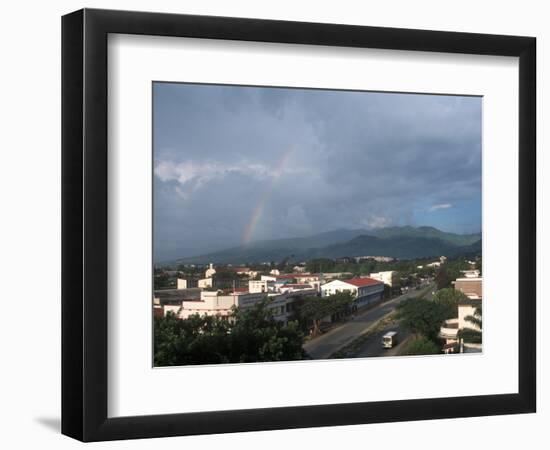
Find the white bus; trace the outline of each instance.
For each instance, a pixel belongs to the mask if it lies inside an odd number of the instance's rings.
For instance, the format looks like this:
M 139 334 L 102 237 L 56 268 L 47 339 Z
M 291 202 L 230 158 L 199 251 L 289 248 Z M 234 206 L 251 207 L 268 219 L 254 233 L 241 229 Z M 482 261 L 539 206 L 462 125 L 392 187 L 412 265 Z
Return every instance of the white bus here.
M 382 340 L 382 344 L 383 348 L 392 348 L 397 342 L 397 331 L 390 331 L 383 336 Z

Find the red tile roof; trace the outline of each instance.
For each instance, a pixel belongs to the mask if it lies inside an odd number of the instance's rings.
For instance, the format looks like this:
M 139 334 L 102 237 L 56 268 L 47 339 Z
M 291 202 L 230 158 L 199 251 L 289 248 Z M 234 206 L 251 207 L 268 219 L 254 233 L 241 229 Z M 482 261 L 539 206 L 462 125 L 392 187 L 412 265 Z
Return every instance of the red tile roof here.
M 374 279 L 365 277 L 366 278 L 354 278 L 347 280 L 342 280 L 343 282 L 351 284 L 358 287 L 377 285 L 384 284 L 380 281 Z

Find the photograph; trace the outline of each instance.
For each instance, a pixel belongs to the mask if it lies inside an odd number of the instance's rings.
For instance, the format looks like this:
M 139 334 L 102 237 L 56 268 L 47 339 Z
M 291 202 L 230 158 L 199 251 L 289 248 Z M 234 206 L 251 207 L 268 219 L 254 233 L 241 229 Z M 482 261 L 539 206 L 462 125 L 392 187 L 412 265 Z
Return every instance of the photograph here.
M 549 316 L 550 235 L 550 165 L 550 126 L 540 126 L 540 111 L 550 110 L 550 26 L 544 2 L 462 2 L 455 8 L 434 0 L 379 2 L 222 1 L 148 2 L 142 0 L 30 2 L 6 2 L 1 29 L 5 69 L 0 72 L 4 115 L 2 169 L 4 312 L 2 326 L 2 449 L 111 449 L 117 450 L 198 448 L 202 450 L 332 450 L 346 444 L 404 450 L 464 450 L 469 446 L 485 449 L 541 449 L 549 441 L 550 393 L 543 381 L 550 378 L 550 335 L 542 326 Z M 21 295 L 30 286 L 41 293 L 35 298 Z
M 222 85 L 156 81 L 152 83 L 153 219 L 153 294 L 152 298 L 154 367 L 423 355 L 451 355 L 482 352 L 482 96 L 473 96 L 258 86 Z

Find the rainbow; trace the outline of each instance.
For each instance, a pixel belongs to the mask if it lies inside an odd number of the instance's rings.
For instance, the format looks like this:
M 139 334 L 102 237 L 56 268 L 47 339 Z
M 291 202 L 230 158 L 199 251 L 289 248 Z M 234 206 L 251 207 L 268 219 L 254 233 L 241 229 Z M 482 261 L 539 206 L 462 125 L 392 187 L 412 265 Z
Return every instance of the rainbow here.
M 283 153 L 272 175 L 272 178 L 253 211 L 250 219 L 246 225 L 244 231 L 242 238 L 242 244 L 245 245 L 250 243 L 259 220 L 261 217 L 271 195 L 272 194 L 278 180 L 282 174 L 294 149 L 292 145 L 290 148 Z

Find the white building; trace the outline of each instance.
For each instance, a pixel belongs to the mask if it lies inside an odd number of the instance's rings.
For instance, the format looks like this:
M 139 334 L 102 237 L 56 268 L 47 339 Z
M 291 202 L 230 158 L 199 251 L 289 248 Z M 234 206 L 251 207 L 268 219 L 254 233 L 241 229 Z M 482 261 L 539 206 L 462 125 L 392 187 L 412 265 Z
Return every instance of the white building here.
M 282 322 L 286 325 L 292 309 L 290 305 L 294 302 L 298 292 L 284 294 L 280 293 L 267 293 L 263 292 L 255 293 L 238 290 L 228 293 L 223 293 L 219 291 L 201 291 L 200 298 L 191 300 L 185 300 L 177 304 L 164 305 L 164 314 L 172 312 L 182 319 L 186 319 L 193 314 L 206 315 L 215 315 L 223 317 L 227 317 L 231 315 L 234 307 L 238 307 L 243 309 L 250 308 L 262 301 L 267 300 L 267 307 L 275 320 Z M 312 290 L 299 292 L 300 296 L 316 295 L 316 291 Z
M 235 267 L 228 266 L 224 268 L 226 269 L 224 270 L 235 273 L 238 275 L 245 275 L 252 279 L 256 277 L 258 273 L 257 271 L 251 270 L 251 269 L 247 267 L 243 267 L 239 266 Z
M 208 288 L 212 288 L 213 284 L 212 283 L 212 278 L 206 278 L 198 280 L 198 287 L 204 289 Z
M 322 285 L 321 286 L 321 293 L 323 297 L 343 292 L 350 292 L 354 298 L 354 306 L 358 308 L 372 304 L 382 300 L 384 289 L 384 284 L 380 281 L 369 278 L 353 278 L 346 280 L 334 280 Z
M 214 267 L 212 263 L 211 264 L 210 262 L 209 267 L 205 272 L 205 278 L 212 278 L 212 276 L 216 273 L 216 269 Z
M 285 285 L 281 287 L 279 291 L 284 294 L 289 293 L 297 293 L 295 292 L 302 293 L 307 292 L 311 294 L 315 294 L 317 293 L 317 289 L 316 289 L 312 286 L 309 284 L 291 284 L 291 283 Z
M 376 280 L 380 281 L 389 286 L 392 287 L 394 283 L 394 279 L 395 275 L 398 272 L 394 271 L 380 271 L 382 272 L 373 273 L 369 274 L 369 277 Z
M 459 290 L 465 294 L 467 298 L 458 302 L 458 317 L 445 321 L 441 327 L 439 336 L 446 342 L 443 349 L 444 353 L 452 353 L 459 342 L 459 332 L 466 328 L 481 331 L 478 326 L 465 319 L 469 316 L 474 316 L 477 308 L 481 307 L 482 303 L 482 277 L 466 277 L 459 278 L 453 282 L 455 290 Z M 474 344 L 466 343 L 461 345 L 460 352 L 481 352 L 481 344 Z
M 273 282 L 277 280 L 277 276 L 275 275 L 261 275 L 261 277 L 260 277 L 262 281 L 271 281 Z
M 300 274 L 295 274 L 295 279 L 297 283 L 306 284 L 312 282 L 316 282 L 320 281 L 320 275 L 316 274 L 304 273 Z
M 435 261 L 437 262 L 434 262 L 426 264 L 426 267 L 434 268 L 435 267 L 440 267 L 442 263 L 439 261 Z
M 480 271 L 476 269 L 471 269 L 473 270 L 467 270 L 461 271 L 463 274 L 465 279 L 466 278 L 479 278 L 480 276 Z
M 274 281 L 268 280 L 250 280 L 248 283 L 249 288 L 248 289 L 250 293 L 261 293 L 274 292 L 275 288 L 274 285 Z
M 194 288 L 198 287 L 198 281 L 194 279 L 186 279 L 178 278 L 177 280 L 177 284 L 176 288 L 179 289 L 187 289 Z

